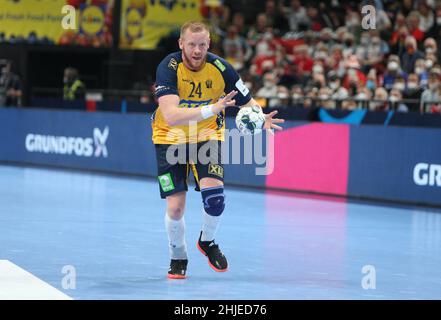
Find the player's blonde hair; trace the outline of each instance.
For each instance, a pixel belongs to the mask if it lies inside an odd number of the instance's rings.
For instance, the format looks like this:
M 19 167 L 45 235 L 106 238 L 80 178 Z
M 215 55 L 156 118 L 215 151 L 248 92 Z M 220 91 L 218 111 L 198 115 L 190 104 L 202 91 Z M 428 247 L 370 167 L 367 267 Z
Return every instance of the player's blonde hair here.
M 198 21 L 189 21 L 185 23 L 181 26 L 180 35 L 181 39 L 186 31 L 186 30 L 190 30 L 191 32 L 196 33 L 200 32 L 207 31 L 208 35 L 210 32 L 208 26 L 202 22 Z

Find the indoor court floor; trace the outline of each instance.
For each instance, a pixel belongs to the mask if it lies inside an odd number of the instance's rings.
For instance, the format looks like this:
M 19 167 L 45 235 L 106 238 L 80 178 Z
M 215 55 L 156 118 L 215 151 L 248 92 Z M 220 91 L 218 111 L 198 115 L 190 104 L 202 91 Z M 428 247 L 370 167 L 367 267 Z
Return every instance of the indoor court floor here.
M 168 280 L 166 276 L 169 264 L 167 241 L 164 225 L 165 202 L 160 199 L 158 183 L 154 179 L 65 170 L 5 165 L 0 165 L 0 269 L 0 299 L 22 298 L 53 299 L 183 299 L 233 300 L 314 299 L 441 299 L 441 209 L 350 200 L 291 193 L 267 192 L 230 187 L 226 187 L 226 207 L 216 239 L 229 261 L 229 272 L 214 273 L 196 247 L 202 220 L 202 199 L 191 185 L 187 198 L 186 216 L 189 263 L 186 280 Z

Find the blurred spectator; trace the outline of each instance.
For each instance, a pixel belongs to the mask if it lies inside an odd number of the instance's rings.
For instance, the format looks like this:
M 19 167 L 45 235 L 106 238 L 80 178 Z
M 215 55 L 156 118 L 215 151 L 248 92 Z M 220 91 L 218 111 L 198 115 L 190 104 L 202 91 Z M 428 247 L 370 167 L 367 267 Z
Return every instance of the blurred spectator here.
M 418 4 L 418 10 L 420 17 L 419 25 L 419 29 L 423 32 L 426 32 L 433 26 L 434 22 L 434 14 L 433 12 L 426 2 L 427 1 L 420 1 Z
M 360 64 L 356 56 L 350 56 L 345 65 L 347 70 L 346 74 L 343 80 L 343 87 L 346 88 L 351 96 L 357 94 L 357 90 L 358 84 L 365 85 L 367 80 L 365 75 L 360 69 Z
M 318 8 L 313 5 L 309 5 L 307 8 L 307 13 L 308 19 L 310 22 L 309 29 L 313 31 L 320 31 L 324 26 L 325 25 Z
M 244 68 L 246 64 L 250 59 L 252 55 L 251 47 L 247 44 L 246 40 L 239 35 L 237 28 L 234 24 L 228 27 L 226 38 L 223 41 L 223 47 L 225 59 L 233 66 L 235 70 L 239 71 Z
M 429 74 L 427 71 L 425 61 L 424 59 L 417 59 L 415 63 L 415 66 L 414 71 L 417 75 L 419 79 L 419 82 L 420 86 L 425 87 L 426 87 L 428 82 Z
M 314 63 L 313 59 L 309 56 L 308 51 L 308 46 L 306 45 L 299 45 L 294 48 L 294 59 L 293 63 L 297 65 L 298 74 L 302 77 L 305 73 L 309 73 L 308 74 L 312 72 L 313 65 Z
M 77 69 L 69 67 L 64 70 L 63 84 L 64 82 L 63 95 L 63 99 L 66 100 L 71 101 L 79 99 L 85 99 L 85 85 L 80 79 Z
M 245 23 L 245 19 L 244 15 L 240 12 L 236 12 L 233 16 L 232 21 L 232 25 L 235 26 L 237 31 L 239 35 L 245 39 L 246 39 L 248 32 L 248 27 Z
M 403 13 L 406 17 L 407 16 L 415 9 L 414 6 L 414 0 L 402 0 L 404 1 L 400 2 L 399 1 L 400 5 L 399 11 Z
M 268 57 L 271 56 L 275 56 L 276 51 L 277 49 L 280 45 L 275 39 L 272 29 L 268 28 L 261 38 L 256 42 L 255 47 L 255 57 L 258 58 L 262 56 Z
M 341 84 L 341 80 L 337 75 L 335 72 L 332 71 L 328 73 L 328 81 L 329 87 L 331 91 L 331 98 L 338 101 L 333 101 L 334 105 L 330 108 L 346 108 L 345 104 L 347 104 L 347 102 L 341 100 L 347 99 L 349 95 L 347 89 L 343 88 Z
M 313 87 L 319 89 L 326 86 L 326 79 L 324 75 L 324 69 L 322 65 L 320 64 L 315 64 L 313 70 L 312 76 L 309 80 L 307 84 L 308 87 Z
M 434 54 L 437 59 L 437 53 L 438 49 L 436 41 L 433 38 L 429 37 L 424 41 L 424 53 L 427 54 Z
M 374 111 L 385 111 L 389 109 L 388 98 L 388 94 L 386 90 L 382 87 L 375 89 L 375 94 L 373 99 L 374 100 L 370 102 L 369 106 L 369 110 Z
M 7 106 L 7 107 L 16 106 L 14 107 L 21 106 L 21 100 L 22 94 L 20 77 L 12 72 L 12 61 L 4 60 L 0 60 L 0 107 Z
M 406 80 L 402 75 L 398 75 L 396 78 L 392 88 L 392 90 L 397 90 L 401 92 L 405 91 L 406 87 Z
M 280 85 L 278 86 L 277 87 L 277 99 L 273 99 L 277 101 L 270 101 L 270 106 L 274 105 L 282 107 L 288 107 L 289 105 L 289 90 L 287 87 Z
M 360 86 L 357 89 L 357 93 L 355 96 L 355 100 L 358 101 L 358 108 L 368 108 L 369 101 L 372 97 L 372 92 L 368 89 L 362 85 L 358 85 Z
M 289 30 L 289 24 L 287 19 L 284 14 L 283 9 L 282 3 L 279 5 L 277 5 L 275 0 L 266 0 L 265 5 L 265 14 L 267 18 L 267 23 L 269 27 L 273 28 L 276 34 L 283 34 Z
M 263 87 L 258 90 L 256 94 L 257 98 L 267 98 L 267 99 L 276 97 L 277 95 L 277 84 L 278 80 L 276 76 L 273 72 L 268 72 L 264 74 Z M 273 107 L 277 105 L 278 103 L 277 99 L 271 99 L 268 105 L 269 107 Z
M 440 82 L 441 70 L 436 69 L 431 71 L 429 76 L 428 87 L 422 94 L 421 97 L 420 111 L 428 113 L 441 113 L 441 93 Z
M 418 111 L 419 109 L 419 101 L 421 97 L 421 95 L 424 90 L 420 84 L 419 81 L 418 75 L 415 73 L 411 73 L 408 77 L 407 88 L 404 92 L 403 97 L 406 100 L 414 100 L 418 102 L 408 102 L 407 105 L 409 109 L 409 111 Z
M 425 56 L 425 66 L 427 70 L 431 70 L 430 69 L 437 64 L 437 58 L 435 54 L 436 53 L 426 53 Z
M 419 24 L 420 26 L 420 16 L 418 12 L 419 11 L 412 11 L 407 17 L 407 25 L 411 36 L 413 36 L 417 42 L 423 41 L 424 37 L 424 32 L 420 29 Z
M 305 98 L 303 102 L 303 106 L 306 108 L 315 108 L 316 106 L 316 101 L 318 90 L 317 88 L 306 88 L 305 91 Z
M 377 67 L 384 61 L 385 55 L 389 53 L 389 47 L 387 43 L 381 39 L 376 31 L 371 33 L 371 40 L 368 46 L 366 55 L 361 62 L 363 66 L 363 70 L 368 70 L 372 67 Z
M 331 89 L 327 87 L 322 87 L 318 92 L 318 105 L 324 108 L 329 109 L 335 109 L 335 103 L 331 99 L 332 90 Z
M 263 36 L 267 30 L 268 26 L 267 16 L 263 13 L 261 13 L 257 15 L 257 17 L 255 23 L 250 29 L 248 33 L 247 38 L 249 42 L 249 43 L 253 48 L 257 43 L 257 42 L 263 38 Z
M 389 96 L 389 100 L 391 104 L 391 109 L 400 112 L 408 112 L 408 108 L 402 101 L 402 91 L 396 89 L 392 89 Z
M 298 85 L 294 85 L 291 90 L 292 105 L 296 107 L 299 107 L 303 105 L 303 98 L 304 96 L 302 86 Z
M 436 40 L 437 44 L 437 47 L 440 48 L 441 46 L 441 4 L 438 4 L 437 8 L 436 9 L 436 15 L 434 19 L 434 23 L 430 30 L 427 32 L 427 36 L 432 38 Z M 441 62 L 441 50 L 438 50 L 437 60 Z
M 320 1 L 319 3 L 319 7 L 321 18 L 324 24 L 324 26 L 333 30 L 337 28 L 342 25 L 342 17 L 337 10 L 340 6 L 340 5 L 337 0 L 329 3 L 328 1 Z
M 285 14 L 288 20 L 290 30 L 295 32 L 300 31 L 304 31 L 310 23 L 305 7 L 303 7 L 300 0 L 291 0 L 289 8 L 284 8 Z
M 424 54 L 420 51 L 418 50 L 416 40 L 413 36 L 408 36 L 405 41 L 406 51 L 401 57 L 401 64 L 403 71 L 407 73 L 407 74 L 413 72 L 416 60 L 424 57 Z
M 368 73 L 367 77 L 366 86 L 367 89 L 371 90 L 371 91 L 373 94 L 375 90 L 379 84 L 377 78 L 377 74 L 376 69 L 372 68 Z
M 399 57 L 395 55 L 390 55 L 388 61 L 387 65 L 387 69 L 384 75 L 383 80 L 383 84 L 382 84 L 386 89 L 387 90 L 391 90 L 395 82 L 395 79 L 399 76 L 403 76 L 401 77 L 407 78 L 407 74 L 401 70 Z
M 356 10 L 351 9 L 347 11 L 345 19 L 345 25 L 349 33 L 355 36 L 357 36 L 359 32 L 361 24 L 361 20 L 359 12 Z
M 405 42 L 406 38 L 410 35 L 408 28 L 405 26 L 401 26 L 400 28 L 395 31 L 392 35 L 390 42 L 391 48 L 391 50 L 390 50 L 392 54 L 395 54 L 401 57 L 404 53 L 406 50 Z

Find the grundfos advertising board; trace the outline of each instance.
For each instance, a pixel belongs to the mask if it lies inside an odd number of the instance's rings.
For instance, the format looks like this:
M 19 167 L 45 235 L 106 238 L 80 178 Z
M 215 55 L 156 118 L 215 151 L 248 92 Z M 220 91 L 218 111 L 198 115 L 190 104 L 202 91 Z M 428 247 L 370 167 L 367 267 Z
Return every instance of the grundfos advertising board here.
M 441 129 L 390 127 L 367 125 L 355 126 L 344 124 L 333 124 L 287 121 L 282 132 L 275 133 L 270 140 L 263 139 L 263 147 L 258 148 L 253 144 L 251 161 L 246 160 L 250 153 L 246 148 L 229 143 L 226 150 L 230 152 L 230 157 L 225 166 L 225 183 L 255 187 L 299 191 L 436 205 L 441 205 Z M 151 136 L 150 115 L 109 113 L 99 112 L 93 113 L 69 111 L 51 111 L 38 109 L 0 109 L 0 161 L 113 172 L 117 173 L 142 175 L 156 178 L 156 158 Z M 226 128 L 235 128 L 234 119 L 227 118 Z M 255 158 L 256 150 L 264 148 L 263 154 Z M 234 161 L 238 151 L 240 161 Z

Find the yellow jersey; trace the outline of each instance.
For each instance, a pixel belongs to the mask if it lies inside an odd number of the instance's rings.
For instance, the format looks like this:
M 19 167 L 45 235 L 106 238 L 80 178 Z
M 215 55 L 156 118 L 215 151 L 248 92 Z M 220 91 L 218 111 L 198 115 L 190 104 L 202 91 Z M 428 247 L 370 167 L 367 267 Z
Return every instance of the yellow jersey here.
M 249 91 L 232 66 L 223 59 L 211 53 L 207 53 L 206 61 L 201 70 L 195 72 L 187 68 L 182 61 L 182 53 L 178 51 L 169 55 L 157 66 L 155 94 L 157 98 L 166 95 L 179 95 L 179 108 L 194 108 L 216 103 L 223 96 L 233 90 L 239 91 L 235 98 L 236 104 L 240 106 L 250 101 L 251 96 Z M 224 112 L 204 120 L 186 125 L 168 126 L 159 108 L 152 115 L 153 144 L 170 144 L 195 143 L 210 140 L 224 140 L 225 116 Z

